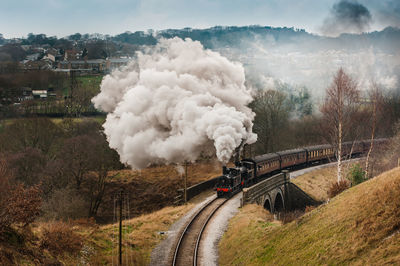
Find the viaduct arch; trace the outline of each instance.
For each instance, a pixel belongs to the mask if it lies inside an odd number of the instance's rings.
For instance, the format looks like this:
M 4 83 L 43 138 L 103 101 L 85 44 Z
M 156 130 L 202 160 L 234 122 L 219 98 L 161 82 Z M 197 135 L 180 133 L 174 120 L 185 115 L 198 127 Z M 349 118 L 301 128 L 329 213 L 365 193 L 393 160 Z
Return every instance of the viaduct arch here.
M 321 203 L 314 200 L 297 186 L 290 182 L 289 172 L 285 169 L 282 173 L 272 176 L 248 188 L 243 188 L 243 195 L 241 204 L 242 206 L 248 204 L 255 203 L 262 206 L 272 213 L 275 213 L 289 211 L 296 209 L 303 209 L 307 206 L 318 205 Z

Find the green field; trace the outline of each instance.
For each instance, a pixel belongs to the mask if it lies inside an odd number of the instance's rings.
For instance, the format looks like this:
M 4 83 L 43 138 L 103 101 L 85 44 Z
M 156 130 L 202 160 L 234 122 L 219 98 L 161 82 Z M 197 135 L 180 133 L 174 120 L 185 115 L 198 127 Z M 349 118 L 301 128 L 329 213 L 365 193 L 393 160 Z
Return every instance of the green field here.
M 81 76 L 76 78 L 78 82 L 79 82 L 83 85 L 82 86 L 86 87 L 90 86 L 97 87 L 99 88 L 102 80 L 103 78 L 103 76 L 99 75 L 97 76 Z

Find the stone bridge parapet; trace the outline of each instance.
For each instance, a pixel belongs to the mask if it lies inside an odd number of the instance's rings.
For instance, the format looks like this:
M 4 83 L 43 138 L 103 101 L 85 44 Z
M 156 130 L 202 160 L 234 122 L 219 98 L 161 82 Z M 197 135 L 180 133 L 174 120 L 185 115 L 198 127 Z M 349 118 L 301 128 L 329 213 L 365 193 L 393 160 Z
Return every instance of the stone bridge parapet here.
M 242 206 L 249 204 L 255 203 L 262 206 L 272 213 L 286 211 L 290 211 L 296 209 L 303 209 L 307 206 L 313 205 L 313 206 L 321 204 L 313 199 L 298 187 L 290 182 L 290 177 L 288 171 L 286 169 L 280 173 L 264 180 L 250 187 L 243 189 L 243 195 L 241 203 Z

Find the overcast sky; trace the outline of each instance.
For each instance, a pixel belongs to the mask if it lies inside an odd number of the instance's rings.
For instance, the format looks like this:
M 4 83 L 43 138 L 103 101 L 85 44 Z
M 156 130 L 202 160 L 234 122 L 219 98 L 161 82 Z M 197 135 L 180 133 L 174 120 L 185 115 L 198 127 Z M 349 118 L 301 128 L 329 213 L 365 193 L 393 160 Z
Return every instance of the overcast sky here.
M 310 32 L 320 33 L 322 26 L 331 13 L 333 6 L 338 0 L 197 0 L 56 0 L 0 0 L 0 31 L 6 38 L 17 37 L 24 37 L 29 33 L 44 33 L 49 36 L 63 37 L 77 32 L 82 33 L 98 33 L 115 35 L 127 31 L 132 31 L 152 29 L 182 28 L 186 27 L 199 28 L 205 28 L 217 25 L 263 25 L 279 27 L 285 26 L 305 29 Z M 371 12 L 372 18 L 367 30 L 379 30 L 388 25 L 399 26 L 400 16 L 398 0 L 358 0 Z

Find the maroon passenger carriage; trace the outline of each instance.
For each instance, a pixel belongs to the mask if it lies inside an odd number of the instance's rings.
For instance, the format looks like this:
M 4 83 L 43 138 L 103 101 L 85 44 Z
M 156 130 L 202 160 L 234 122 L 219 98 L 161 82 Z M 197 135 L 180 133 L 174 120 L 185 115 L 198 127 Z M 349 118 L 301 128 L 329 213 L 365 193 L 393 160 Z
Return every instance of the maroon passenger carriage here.
M 326 163 L 335 159 L 335 155 L 336 151 L 332 145 L 325 144 L 323 145 L 318 145 L 297 149 L 288 150 L 275 153 L 270 153 L 254 157 L 254 159 L 248 158 L 235 162 L 235 166 L 230 168 L 223 166 L 223 174 L 219 179 L 217 185 L 217 193 L 218 197 L 227 196 L 231 196 L 240 191 L 242 188 L 250 186 L 261 180 L 279 172 L 285 169 L 294 169 L 316 164 Z M 342 143 L 342 156 L 349 158 L 359 156 L 369 150 L 371 140 L 366 141 L 346 142 Z M 386 144 L 389 139 L 375 139 L 373 145 L 380 146 Z

